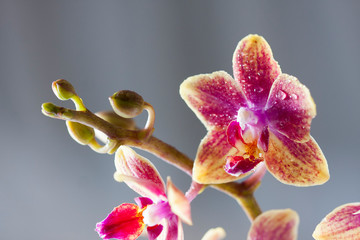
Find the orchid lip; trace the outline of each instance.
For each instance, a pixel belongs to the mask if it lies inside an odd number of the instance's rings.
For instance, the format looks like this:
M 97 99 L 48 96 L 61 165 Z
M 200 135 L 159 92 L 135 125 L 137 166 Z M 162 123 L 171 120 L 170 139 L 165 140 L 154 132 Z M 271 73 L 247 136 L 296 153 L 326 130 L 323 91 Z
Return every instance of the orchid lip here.
M 238 176 L 254 170 L 259 163 L 263 161 L 263 157 L 256 158 L 252 155 L 249 156 L 244 158 L 243 156 L 228 156 L 226 159 L 226 164 L 224 168 L 227 173 L 234 176 Z

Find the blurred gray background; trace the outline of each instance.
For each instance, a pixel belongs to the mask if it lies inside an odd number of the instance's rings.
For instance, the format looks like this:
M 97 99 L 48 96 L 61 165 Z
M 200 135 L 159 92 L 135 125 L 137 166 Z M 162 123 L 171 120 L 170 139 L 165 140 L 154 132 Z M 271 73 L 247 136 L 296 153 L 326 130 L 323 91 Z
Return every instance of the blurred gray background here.
M 360 1 L 178 1 L 64 0 L 58 1 L 0 0 L 0 107 L 1 111 L 0 224 L 1 239 L 100 239 L 94 230 L 96 222 L 100 221 L 116 206 L 124 202 L 132 202 L 137 195 L 124 185 L 113 180 L 113 156 L 97 154 L 87 147 L 79 145 L 69 137 L 63 121 L 47 118 L 40 113 L 41 103 L 50 101 L 62 106 L 72 107 L 71 103 L 59 101 L 52 93 L 51 82 L 59 78 L 64 78 L 72 82 L 88 108 L 94 112 L 110 108 L 107 98 L 119 89 L 135 90 L 156 108 L 155 135 L 194 158 L 199 142 L 206 133 L 203 126 L 179 96 L 179 86 L 184 79 L 192 75 L 222 70 L 232 73 L 231 61 L 233 52 L 239 40 L 251 32 L 264 36 L 271 46 L 275 57 L 284 72 L 296 76 L 309 88 L 316 103 L 318 114 L 312 125 L 312 134 L 327 157 L 332 179 L 323 186 L 300 188 L 283 185 L 267 173 L 256 195 L 263 210 L 289 208 L 296 210 L 300 216 L 299 239 L 309 239 L 317 223 L 331 210 L 344 203 L 360 201 L 359 183 L 360 179 L 359 134 L 360 70 Z M 233 199 L 213 189 L 208 189 L 192 202 L 193 227 L 185 226 L 185 239 L 200 239 L 210 227 L 222 226 L 227 231 L 227 239 L 245 239 L 250 225 L 248 219 Z M 155 163 L 163 177 L 171 175 L 175 184 L 185 192 L 191 182 L 186 174 L 152 156 L 138 151 Z M 144 122 L 140 116 L 140 126 Z

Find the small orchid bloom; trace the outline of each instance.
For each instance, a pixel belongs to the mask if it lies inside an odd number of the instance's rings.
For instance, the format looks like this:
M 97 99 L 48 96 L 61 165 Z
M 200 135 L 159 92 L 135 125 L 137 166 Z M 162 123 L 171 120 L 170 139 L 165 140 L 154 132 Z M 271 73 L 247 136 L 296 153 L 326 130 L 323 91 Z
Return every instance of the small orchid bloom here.
M 175 187 L 169 177 L 167 180 L 167 190 L 165 193 L 165 186 L 162 179 L 154 165 L 147 159 L 137 154 L 130 147 L 121 146 L 116 153 L 115 162 L 116 170 L 114 177 L 117 181 L 124 182 L 132 189 L 143 196 L 135 199 L 136 204 L 126 203 L 122 204 L 114 209 L 104 220 L 96 225 L 96 230 L 101 238 L 106 239 L 114 238 L 132 240 L 140 236 L 147 224 L 148 236 L 150 240 L 157 239 L 181 240 L 183 237 L 182 221 L 190 225 L 192 224 L 189 201 L 181 191 Z
M 299 186 L 307 186 L 321 184 L 330 179 L 326 160 L 316 141 L 310 135 L 310 124 L 316 113 L 316 107 L 308 89 L 303 85 L 295 77 L 282 73 L 278 64 L 274 59 L 269 44 L 259 35 L 249 35 L 240 41 L 233 55 L 233 70 L 235 79 L 222 70 L 209 74 L 202 74 L 190 77 L 183 82 L 180 87 L 181 96 L 205 126 L 209 132 L 200 143 L 194 165 L 193 172 L 194 181 L 205 184 L 230 182 L 244 177 L 255 169 L 259 163 L 264 161 L 268 170 L 280 181 L 284 183 Z
M 344 239 L 360 240 L 360 203 L 353 203 L 345 204 L 336 208 L 323 219 L 317 226 L 313 234 L 314 239 L 319 240 L 346 240 Z
M 280 210 L 270 210 L 263 213 L 258 216 L 253 222 L 249 231 L 247 240 L 282 240 L 296 240 L 298 231 L 299 219 L 298 214 L 294 211 L 290 209 L 284 209 Z

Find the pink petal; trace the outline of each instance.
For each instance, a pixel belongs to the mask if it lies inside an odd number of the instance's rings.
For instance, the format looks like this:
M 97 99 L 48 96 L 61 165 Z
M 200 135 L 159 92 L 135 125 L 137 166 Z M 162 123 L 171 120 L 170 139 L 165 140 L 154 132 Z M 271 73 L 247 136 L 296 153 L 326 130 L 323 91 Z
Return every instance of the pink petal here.
M 226 172 L 234 176 L 238 176 L 242 174 L 245 174 L 249 172 L 254 169 L 259 163 L 263 161 L 263 159 L 261 158 L 255 158 L 251 156 L 253 158 L 245 158 L 241 156 L 227 156 L 226 160 L 226 164 L 224 168 Z
M 236 119 L 237 112 L 241 106 L 246 106 L 246 101 L 241 90 L 239 85 L 230 75 L 223 71 L 219 71 L 211 74 L 203 74 L 190 77 L 183 82 L 180 87 L 180 95 L 197 116 L 208 129 L 212 127 L 218 127 L 223 128 L 227 126 L 232 120 Z
M 147 226 L 148 238 L 150 240 L 155 240 L 161 233 L 163 229 L 163 226 L 159 224 L 154 226 L 148 227 Z
M 235 120 L 231 122 L 230 123 L 227 128 L 226 132 L 227 138 L 228 143 L 234 147 L 236 148 L 237 143 L 240 141 L 245 144 L 245 143 L 242 136 L 240 124 L 239 126 L 239 123 Z
M 273 176 L 283 183 L 298 186 L 306 186 L 319 185 L 325 183 L 329 178 L 329 174 L 327 162 L 320 148 L 317 144 L 315 140 L 311 137 L 309 141 L 305 143 L 297 143 L 278 133 L 276 135 L 270 131 L 269 147 L 268 152 L 265 153 L 265 161 L 269 172 L 273 174 Z
M 184 238 L 182 224 L 179 218 L 175 214 L 170 217 L 171 218 L 165 219 L 164 218 L 163 224 L 164 228 L 157 240 L 183 240 Z
M 252 104 L 250 107 L 259 109 L 265 106 L 272 84 L 281 72 L 281 70 L 277 62 L 274 60 L 270 46 L 263 37 L 256 35 L 248 35 L 239 42 L 235 50 L 233 57 L 233 70 L 235 79 L 239 82 L 246 97 Z
M 143 211 L 143 215 L 144 219 L 143 220 L 146 225 L 150 226 L 154 226 L 161 223 L 162 220 L 170 217 L 174 214 L 173 213 L 169 204 L 167 201 L 160 201 L 160 202 L 150 205 Z
M 267 127 L 263 127 L 265 128 L 261 131 L 260 136 L 257 143 L 258 147 L 264 151 L 265 152 L 269 151 L 268 150 L 269 140 L 269 132 Z
M 141 209 L 151 204 L 153 204 L 153 201 L 151 199 L 144 197 L 137 197 L 139 198 L 135 198 L 135 201 L 136 203 Z
M 294 211 L 290 209 L 286 209 L 282 210 L 271 210 L 263 213 L 256 218 L 253 223 L 248 234 L 248 240 L 292 240 L 296 240 L 297 236 L 299 220 L 298 214 Z
M 360 240 L 360 203 L 359 202 L 355 203 L 351 203 L 340 206 L 335 209 L 324 218 L 317 226 L 312 236 L 317 240 L 321 240 L 325 239 L 329 240 L 334 239 L 343 240 L 347 239 Z
M 194 164 L 193 171 L 193 178 L 196 182 L 204 184 L 211 184 L 228 182 L 236 180 L 246 176 L 241 175 L 238 177 L 231 176 L 230 174 L 226 173 L 224 169 L 226 156 L 231 155 L 236 155 L 237 149 L 231 146 L 227 141 L 227 137 L 225 131 L 210 131 L 205 137 L 200 144 Z
M 143 157 L 139 155 L 134 151 L 130 148 L 125 146 L 121 146 L 115 153 L 115 164 L 117 172 L 121 174 L 139 179 L 140 181 L 137 182 L 124 180 L 127 185 L 142 196 L 152 198 L 150 199 L 157 200 L 152 197 L 165 198 L 165 186 L 156 168 L 150 161 Z M 138 185 L 141 181 L 148 182 L 153 183 L 149 185 L 146 184 Z M 149 192 L 154 193 L 149 196 Z
M 190 203 L 188 199 L 185 196 L 172 182 L 170 178 L 171 177 L 168 177 L 167 182 L 167 195 L 168 199 L 172 212 L 178 216 L 182 221 L 189 225 L 192 225 L 191 212 Z
M 219 227 L 215 228 L 213 228 L 208 230 L 201 240 L 220 240 L 225 238 L 226 234 L 223 228 Z
M 286 74 L 281 74 L 274 83 L 271 89 L 268 101 L 265 108 L 265 113 L 268 118 L 270 128 L 278 131 L 294 141 L 301 142 L 307 142 L 310 138 L 310 127 L 312 119 L 316 116 L 316 107 L 308 89 L 294 77 Z
M 167 199 L 165 194 L 163 193 L 162 189 L 159 189 L 159 186 L 152 182 L 146 179 L 143 179 L 125 175 L 118 173 L 120 172 L 115 172 L 114 175 L 114 179 L 119 182 L 124 182 L 132 189 L 138 193 L 146 198 L 154 201 L 155 202 L 163 201 Z M 140 202 L 140 204 L 144 204 L 142 203 Z
M 101 238 L 106 239 L 116 238 L 117 239 L 125 239 L 132 240 L 137 238 L 142 232 L 145 226 L 143 222 L 143 218 L 139 207 L 134 204 L 125 203 L 113 209 L 113 211 L 101 222 L 96 224 L 96 230 Z

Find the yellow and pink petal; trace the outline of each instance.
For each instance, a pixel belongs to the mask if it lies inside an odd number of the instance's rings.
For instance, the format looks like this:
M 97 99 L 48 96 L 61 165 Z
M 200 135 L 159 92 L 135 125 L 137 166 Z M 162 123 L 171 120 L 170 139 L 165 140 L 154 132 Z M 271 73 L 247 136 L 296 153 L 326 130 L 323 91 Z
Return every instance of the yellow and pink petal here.
M 231 146 L 227 141 L 226 130 L 216 131 L 215 130 L 209 132 L 201 142 L 198 150 L 193 169 L 193 178 L 196 182 L 204 184 L 213 184 L 220 183 L 229 182 L 245 177 L 245 176 L 241 175 L 237 177 L 231 175 L 227 173 L 224 169 L 226 156 L 232 155 L 236 155 L 237 149 Z
M 297 213 L 290 209 L 285 209 L 281 210 L 270 210 L 263 213 L 256 218 L 252 224 L 248 234 L 247 240 L 282 240 L 297 240 L 297 235 L 299 222 L 299 218 Z
M 240 83 L 243 92 L 247 99 L 252 105 L 248 107 L 259 109 L 263 108 L 265 106 L 272 84 L 281 72 L 280 66 L 278 64 L 274 59 L 270 46 L 263 37 L 256 35 L 248 35 L 239 42 L 233 55 L 233 71 L 235 80 Z
M 324 183 L 330 178 L 327 162 L 320 148 L 314 139 L 311 137 L 309 141 L 304 143 L 298 143 L 293 141 L 279 133 L 274 133 L 270 132 L 269 143 L 269 148 L 265 155 L 265 161 L 268 171 L 281 182 L 286 184 L 298 186 L 306 186 L 319 185 Z
M 246 106 L 246 100 L 238 83 L 227 73 L 223 71 L 219 71 L 211 74 L 201 74 L 187 78 L 180 86 L 180 94 L 183 99 L 205 126 L 208 130 L 215 128 L 225 128 L 232 120 L 236 119 L 237 112 L 241 106 Z
M 285 74 L 281 74 L 275 81 L 271 89 L 268 101 L 265 107 L 265 113 L 269 122 L 269 126 L 272 131 L 278 131 L 292 140 L 299 142 L 307 142 L 310 138 L 310 127 L 312 119 L 316 116 L 316 107 L 314 102 L 307 87 L 300 83 L 298 79 L 292 76 Z
M 336 208 L 323 219 L 317 226 L 312 236 L 317 240 L 343 240 L 347 239 L 358 240 L 360 239 L 360 203 L 359 202 L 355 203 L 351 203 L 340 206 Z
M 137 238 L 142 232 L 145 227 L 143 220 L 142 211 L 136 204 L 125 203 L 121 205 L 113 209 L 113 210 L 103 221 L 96 224 L 96 230 L 102 239 L 109 239 L 113 238 L 118 239 L 124 239 L 133 240 Z
M 189 225 L 192 225 L 191 210 L 189 201 L 182 191 L 178 189 L 172 182 L 170 178 L 171 177 L 168 177 L 167 182 L 167 195 L 170 207 L 171 207 L 171 211 L 175 214 L 184 222 Z
M 114 176 L 115 178 L 119 176 L 119 181 L 123 181 L 131 188 L 142 196 L 151 198 L 153 200 L 162 199 L 166 198 L 165 190 L 165 186 L 162 179 L 155 166 L 147 159 L 139 155 L 133 150 L 130 148 L 125 146 L 121 146 L 115 153 L 115 160 L 116 172 Z

